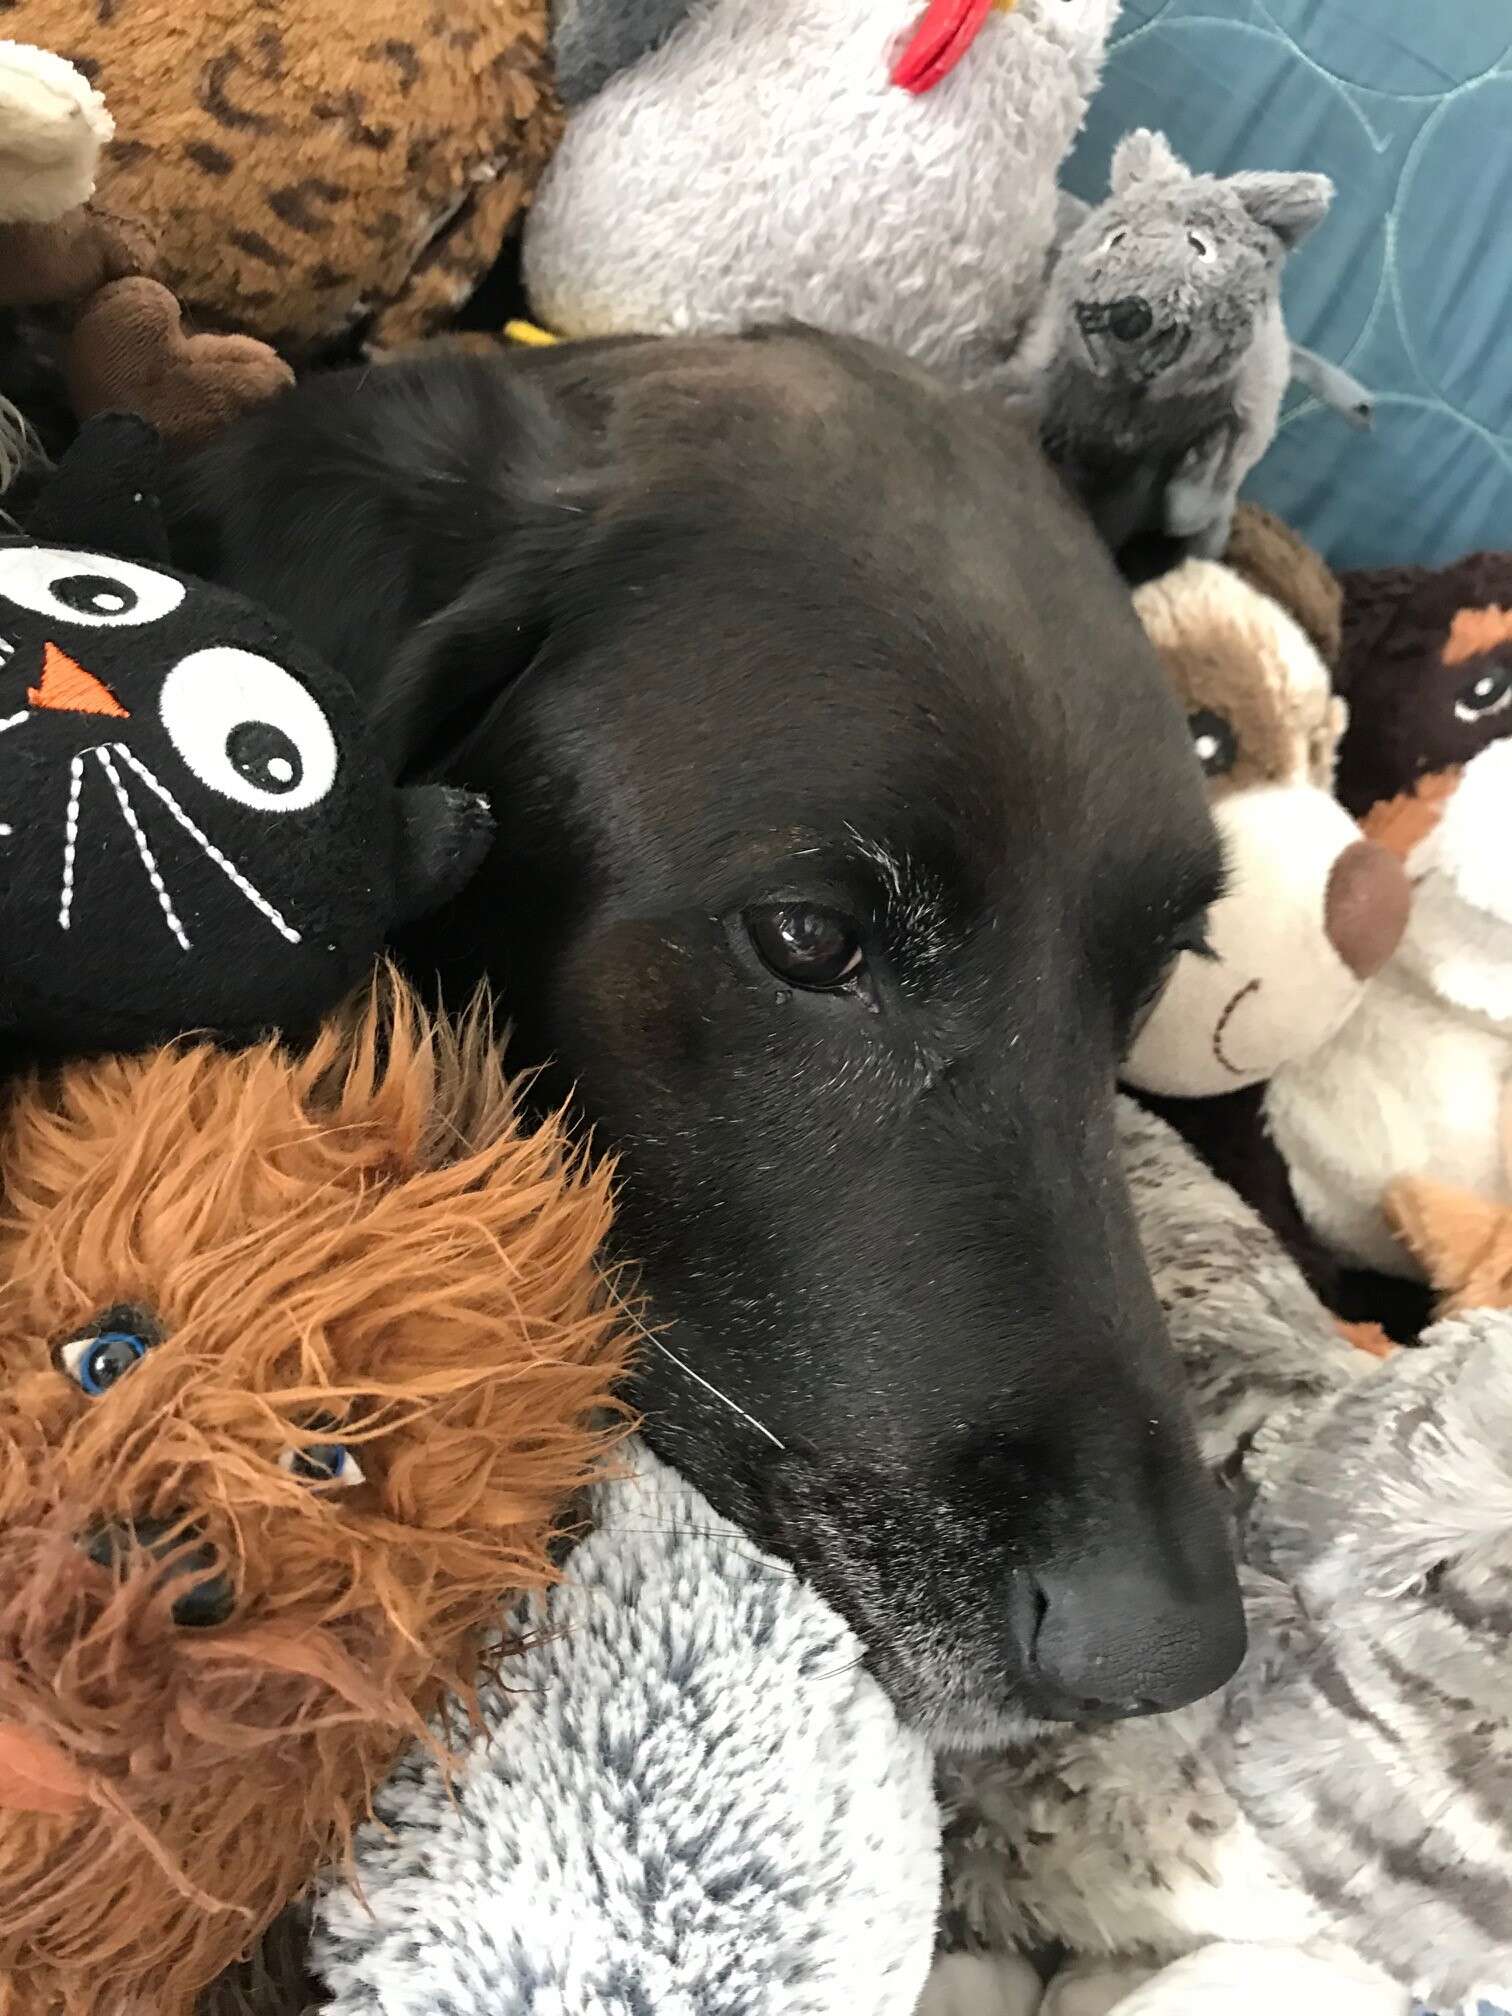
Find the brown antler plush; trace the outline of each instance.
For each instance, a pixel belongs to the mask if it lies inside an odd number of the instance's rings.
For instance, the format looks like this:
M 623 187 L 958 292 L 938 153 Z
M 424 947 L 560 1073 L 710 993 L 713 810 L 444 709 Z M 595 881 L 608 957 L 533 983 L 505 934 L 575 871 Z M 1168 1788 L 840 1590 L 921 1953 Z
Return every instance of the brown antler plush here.
M 608 1176 L 571 1155 L 557 1124 L 524 1130 L 481 1017 L 457 1037 L 430 1023 L 397 981 L 386 980 L 300 1060 L 270 1044 L 233 1056 L 202 1045 L 73 1067 L 16 1091 L 0 1139 L 0 2003 L 5 2016 L 177 2016 L 346 1842 L 376 1783 L 446 1686 L 467 1689 L 508 1594 L 546 1582 L 563 1513 L 607 1459 L 624 1341 L 595 1260 L 609 1216 Z
M 0 42 L 0 309 L 38 314 L 61 347 L 70 396 L 80 419 L 111 409 L 138 413 L 174 446 L 189 448 L 206 441 L 243 410 L 260 403 L 291 382 L 292 372 L 267 345 L 242 336 L 184 333 L 177 301 L 157 277 L 157 252 L 150 231 L 87 200 L 114 127 L 100 95 L 74 66 L 46 49 Z

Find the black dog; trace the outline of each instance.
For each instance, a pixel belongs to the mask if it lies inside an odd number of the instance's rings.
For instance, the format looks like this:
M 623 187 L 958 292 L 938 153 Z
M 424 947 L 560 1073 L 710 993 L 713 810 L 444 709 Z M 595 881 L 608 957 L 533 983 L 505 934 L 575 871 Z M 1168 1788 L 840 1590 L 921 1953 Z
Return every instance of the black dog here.
M 1243 1630 L 1216 1492 L 1199 1466 L 1115 1154 L 1114 1068 L 1138 1014 L 1215 894 L 1219 863 L 1188 738 L 1111 567 L 1028 439 L 1008 420 L 861 346 L 790 331 L 742 339 L 578 344 L 501 359 L 440 358 L 310 382 L 190 467 L 177 500 L 180 558 L 274 605 L 371 694 L 400 761 L 486 790 L 501 827 L 493 864 L 411 954 L 438 969 L 453 1001 L 489 974 L 516 1022 L 516 1047 L 623 1157 L 622 1243 L 638 1261 L 659 1335 L 638 1389 L 652 1442 L 754 1536 L 801 1568 L 859 1630 L 896 1701 L 944 1742 L 1003 1740 L 1036 1716 L 1131 1713 L 1188 1702 L 1229 1676 Z

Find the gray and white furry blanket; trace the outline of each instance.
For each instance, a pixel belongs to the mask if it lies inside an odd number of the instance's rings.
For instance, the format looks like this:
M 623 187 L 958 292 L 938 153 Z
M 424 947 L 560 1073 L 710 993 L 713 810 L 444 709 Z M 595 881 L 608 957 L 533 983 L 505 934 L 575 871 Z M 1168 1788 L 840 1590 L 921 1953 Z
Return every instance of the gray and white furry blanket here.
M 911 2016 L 931 1962 L 940 1885 L 939 1830 L 929 1757 L 861 1665 L 862 1647 L 850 1630 L 786 1565 L 766 1556 L 642 1446 L 632 1475 L 598 1491 L 595 1530 L 570 1559 L 566 1583 L 513 1620 L 539 1636 L 508 1668 L 509 1691 L 484 1690 L 487 1731 L 467 1750 L 451 1787 L 432 1755 L 412 1752 L 385 1788 L 355 1850 L 362 1897 L 333 1886 L 317 1904 L 313 1964 L 331 1992 L 326 2016 Z

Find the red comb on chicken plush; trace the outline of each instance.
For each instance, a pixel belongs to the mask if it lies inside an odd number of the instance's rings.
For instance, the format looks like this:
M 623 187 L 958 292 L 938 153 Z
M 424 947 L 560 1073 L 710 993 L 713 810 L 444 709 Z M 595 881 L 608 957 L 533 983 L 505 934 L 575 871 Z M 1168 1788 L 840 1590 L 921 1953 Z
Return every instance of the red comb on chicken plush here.
M 1009 12 L 1017 0 L 930 0 L 913 34 L 900 49 L 890 73 L 891 82 L 919 96 L 943 80 L 964 58 L 992 11 Z

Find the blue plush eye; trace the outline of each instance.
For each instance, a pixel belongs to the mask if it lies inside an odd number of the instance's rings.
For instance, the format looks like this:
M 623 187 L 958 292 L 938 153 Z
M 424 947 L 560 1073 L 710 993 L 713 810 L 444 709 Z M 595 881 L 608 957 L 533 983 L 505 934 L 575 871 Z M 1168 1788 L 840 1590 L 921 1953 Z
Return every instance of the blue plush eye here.
M 133 1368 L 146 1353 L 149 1344 L 143 1337 L 129 1331 L 110 1329 L 63 1344 L 57 1354 L 59 1364 L 89 1397 L 98 1397 Z
M 364 1483 L 365 1475 L 356 1459 L 344 1444 L 334 1443 L 310 1444 L 286 1450 L 279 1456 L 279 1467 L 300 1481 L 314 1485 L 346 1489 Z

